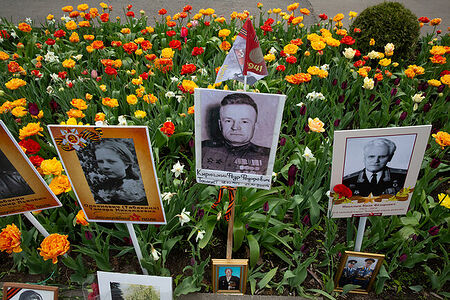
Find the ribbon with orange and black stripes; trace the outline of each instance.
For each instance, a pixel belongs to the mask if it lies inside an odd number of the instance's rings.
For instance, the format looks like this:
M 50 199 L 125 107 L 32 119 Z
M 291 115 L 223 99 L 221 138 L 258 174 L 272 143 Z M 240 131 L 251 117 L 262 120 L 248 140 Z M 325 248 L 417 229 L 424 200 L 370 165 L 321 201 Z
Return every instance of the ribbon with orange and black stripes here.
M 6 298 L 4 299 L 8 299 L 7 300 L 12 298 L 19 293 L 22 289 L 23 288 L 10 287 L 9 289 L 8 287 L 6 294 Z
M 229 204 L 226 212 L 224 216 L 225 220 L 228 221 L 231 215 L 231 210 L 234 204 L 235 199 L 236 189 L 235 187 L 223 186 L 221 186 L 219 190 L 219 192 L 217 200 L 215 201 L 211 207 L 214 210 L 221 201 L 223 196 L 224 190 L 228 190 L 229 198 Z

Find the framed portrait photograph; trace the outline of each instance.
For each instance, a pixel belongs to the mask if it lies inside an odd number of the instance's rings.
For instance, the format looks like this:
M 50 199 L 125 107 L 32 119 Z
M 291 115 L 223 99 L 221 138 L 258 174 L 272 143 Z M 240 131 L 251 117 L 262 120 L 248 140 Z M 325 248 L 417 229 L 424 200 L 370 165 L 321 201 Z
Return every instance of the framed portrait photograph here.
M 0 120 L 0 216 L 12 215 L 31 211 L 48 209 L 61 206 L 61 203 L 48 186 L 11 134 L 4 123 Z M 32 142 L 37 143 L 33 140 Z
M 3 300 L 58 300 L 58 287 L 37 285 L 19 283 L 5 282 L 3 285 Z
M 158 300 L 172 300 L 172 277 L 166 277 L 144 275 L 127 274 L 97 271 L 97 275 L 101 300 L 122 300 L 135 299 Z
M 89 126 L 48 125 L 49 130 L 67 174 L 80 204 L 86 216 L 89 221 L 142 223 L 155 224 L 166 224 L 165 215 L 160 195 L 159 187 L 149 139 L 147 126 L 107 126 L 103 127 Z
M 431 130 L 431 124 L 421 126 L 400 127 L 339 131 L 335 131 L 334 135 L 333 156 L 328 213 L 330 217 L 336 218 L 366 216 L 375 216 L 398 215 L 406 214 L 417 179 Z
M 243 186 L 270 190 L 272 173 L 277 148 L 285 98 L 285 95 L 229 91 L 199 88 L 195 90 L 195 139 L 196 161 L 196 174 L 197 182 L 212 185 Z
M 383 262 L 385 256 L 381 254 L 366 253 L 350 251 L 345 251 L 345 254 L 342 256 L 335 279 L 335 291 L 343 291 L 343 286 L 350 284 L 360 286 L 355 289 L 351 290 L 350 293 L 354 293 L 367 294 L 372 287 L 376 277 Z
M 248 267 L 248 259 L 212 259 L 212 275 L 213 291 L 214 293 L 235 294 L 245 294 L 246 288 L 247 277 Z

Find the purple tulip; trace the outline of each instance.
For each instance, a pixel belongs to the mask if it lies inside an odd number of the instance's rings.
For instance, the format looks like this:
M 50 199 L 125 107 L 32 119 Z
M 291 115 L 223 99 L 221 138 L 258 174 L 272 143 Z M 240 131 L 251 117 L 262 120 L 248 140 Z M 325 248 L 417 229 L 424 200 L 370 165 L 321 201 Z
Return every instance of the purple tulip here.
M 307 125 L 305 125 L 304 130 L 305 132 L 309 132 L 310 130 L 309 126 Z
M 245 227 L 248 231 L 249 226 L 248 222 L 246 225 L 245 223 Z
M 400 81 L 400 78 L 396 78 L 394 81 L 394 85 L 397 85 L 395 86 L 399 85 Z
M 343 103 L 345 100 L 345 95 L 339 95 L 338 100 L 339 103 Z
M 267 200 L 263 205 L 263 211 L 265 212 L 269 211 L 269 205 Z
M 197 212 L 196 219 L 199 220 L 204 216 L 204 209 L 198 209 Z
M 196 262 L 195 258 L 193 257 L 192 257 L 190 262 L 192 266 L 194 266 Z
M 440 165 L 441 161 L 437 158 L 433 158 L 431 162 L 430 163 L 430 167 L 433 169 L 435 169 Z
M 375 78 L 373 78 L 374 84 L 374 86 L 377 86 L 378 82 L 378 80 L 375 76 Z
M 345 82 L 342 82 L 341 87 L 342 89 L 346 89 L 347 87 L 347 81 L 343 81 Z
M 50 105 L 50 107 L 53 113 L 57 111 L 59 109 L 59 105 L 56 101 L 52 99 L 49 103 Z
M 300 115 L 305 115 L 306 113 L 306 105 L 302 105 L 300 108 L 300 112 L 299 110 Z
M 284 137 L 282 137 L 279 142 L 280 147 L 281 146 L 284 146 L 286 143 L 286 138 Z
M 418 237 L 416 234 L 412 234 L 410 237 L 412 240 L 417 241 Z
M 334 86 L 338 85 L 337 84 L 337 79 L 333 79 L 332 84 Z
M 85 231 L 85 237 L 87 240 L 91 240 L 93 237 L 93 236 L 92 232 L 88 231 Z
M 399 99 L 398 97 L 395 102 L 396 105 L 400 105 L 401 101 L 400 97 Z
M 405 120 L 408 114 L 405 110 L 404 112 L 401 113 L 400 118 L 401 121 Z
M 406 261 L 407 257 L 408 258 L 407 254 L 404 254 L 404 253 L 399 256 L 399 261 L 402 262 Z
M 437 236 L 435 235 L 439 234 L 440 228 L 437 226 L 432 226 L 428 231 L 428 233 L 432 236 Z
M 309 248 L 307 244 L 303 244 L 300 249 L 300 250 L 303 254 L 307 254 L 309 252 Z
M 340 123 L 340 119 L 336 119 L 334 122 L 334 127 L 338 127 Z
M 391 91 L 391 95 L 392 97 L 396 95 L 398 91 L 397 88 L 392 88 Z
M 28 103 L 28 110 L 31 115 L 36 116 L 39 114 L 39 109 L 36 103 Z
M 294 185 L 297 171 L 298 171 L 298 169 L 295 165 L 291 165 L 288 170 L 288 186 L 290 186 Z
M 310 218 L 308 214 L 306 215 L 305 215 L 302 221 L 302 222 L 305 226 L 309 226 L 310 224 Z
M 432 107 L 430 103 L 426 103 L 423 108 L 424 113 L 425 112 L 428 112 L 431 108 Z
M 125 243 L 125 244 L 130 245 L 132 245 L 132 241 L 130 237 L 124 237 L 123 240 Z
M 188 143 L 188 146 L 191 148 L 193 148 L 195 144 L 194 140 L 192 139 L 190 139 Z
M 369 98 L 369 101 L 372 102 L 373 102 L 375 98 L 375 94 L 371 94 Z
M 437 89 L 438 94 L 439 93 L 443 92 L 443 91 L 445 87 L 445 85 L 444 84 L 440 85 Z
M 91 73 L 91 77 L 92 79 L 96 79 L 98 76 L 98 72 L 96 70 L 92 70 Z

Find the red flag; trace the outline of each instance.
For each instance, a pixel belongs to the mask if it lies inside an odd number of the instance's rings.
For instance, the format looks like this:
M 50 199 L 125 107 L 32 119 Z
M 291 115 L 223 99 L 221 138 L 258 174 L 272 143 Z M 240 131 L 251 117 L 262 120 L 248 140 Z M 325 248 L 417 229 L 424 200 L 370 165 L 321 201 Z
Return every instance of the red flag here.
M 261 49 L 254 28 L 250 19 L 248 19 L 244 25 L 239 34 L 242 37 L 246 39 L 246 46 L 245 59 L 243 71 L 243 75 L 247 75 L 247 71 L 260 75 L 268 75 L 267 69 Z

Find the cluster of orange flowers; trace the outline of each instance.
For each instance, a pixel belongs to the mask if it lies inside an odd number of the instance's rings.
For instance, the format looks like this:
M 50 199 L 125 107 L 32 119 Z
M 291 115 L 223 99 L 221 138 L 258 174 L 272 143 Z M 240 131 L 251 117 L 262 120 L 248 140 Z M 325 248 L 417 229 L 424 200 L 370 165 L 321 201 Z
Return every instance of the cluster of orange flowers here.
M 0 234 L 0 250 L 2 251 L 6 251 L 8 254 L 21 252 L 22 250 L 20 246 L 21 242 L 21 233 L 20 231 L 15 224 L 10 224 L 12 225 L 8 225 L 4 228 Z
M 296 73 L 298 74 L 288 75 L 284 78 L 287 82 L 298 85 L 298 84 L 311 81 L 311 75 L 307 73 Z
M 70 243 L 68 240 L 68 235 L 61 235 L 56 233 L 50 235 L 45 238 L 38 249 L 40 253 L 44 260 L 52 259 L 53 264 L 56 264 L 58 260 L 57 257 L 66 254 L 70 248 Z

